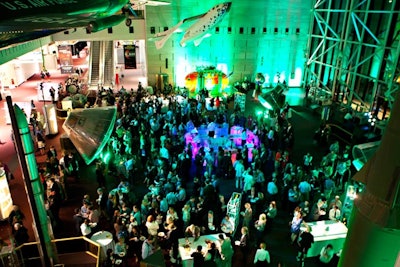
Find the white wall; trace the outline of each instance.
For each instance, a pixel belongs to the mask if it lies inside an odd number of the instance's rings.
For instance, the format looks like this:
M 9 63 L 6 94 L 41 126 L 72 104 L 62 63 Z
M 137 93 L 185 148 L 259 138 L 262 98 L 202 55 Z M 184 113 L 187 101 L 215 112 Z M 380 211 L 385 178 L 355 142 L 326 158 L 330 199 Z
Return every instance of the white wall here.
M 36 73 L 40 72 L 40 67 L 38 62 L 21 62 L 17 60 L 14 60 L 10 62 L 0 66 L 0 79 L 3 87 L 13 87 L 13 82 L 15 87 L 25 82 L 29 78 Z

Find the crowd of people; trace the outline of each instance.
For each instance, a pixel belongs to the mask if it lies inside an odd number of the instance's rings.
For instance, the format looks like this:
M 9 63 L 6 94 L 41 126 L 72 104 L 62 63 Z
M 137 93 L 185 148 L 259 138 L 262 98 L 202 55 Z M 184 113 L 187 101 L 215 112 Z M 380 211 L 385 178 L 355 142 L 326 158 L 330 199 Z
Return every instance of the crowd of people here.
M 299 248 L 298 260 L 302 260 L 305 252 L 311 245 L 306 237 L 310 232 L 302 229 L 306 222 L 320 220 L 342 220 L 340 195 L 351 180 L 350 147 L 341 147 L 337 141 L 330 144 L 325 155 L 320 161 L 314 160 L 312 150 L 303 157 L 303 162 L 292 162 L 292 151 L 295 144 L 295 134 L 291 120 L 291 107 L 286 104 L 282 109 L 271 112 L 265 117 L 247 117 L 239 110 L 232 108 L 227 100 L 221 97 L 217 109 L 207 111 L 203 99 L 193 100 L 181 95 L 149 95 L 142 87 L 141 90 L 124 90 L 113 96 L 118 114 L 114 132 L 103 152 L 112 155 L 106 163 L 101 157 L 95 164 L 95 173 L 98 184 L 97 197 L 85 195 L 82 201 L 82 206 L 77 208 L 73 216 L 77 235 L 90 236 L 97 231 L 111 228 L 116 244 L 115 249 L 108 252 L 104 267 L 118 259 L 123 263 L 128 259 L 143 260 L 159 249 L 168 252 L 171 263 L 180 263 L 178 238 L 223 233 L 219 237 L 220 241 L 206 243 L 208 254 L 201 248 L 196 248 L 203 258 L 194 252 L 193 258 L 208 261 L 210 266 L 219 261 L 229 267 L 233 252 L 232 242 L 236 239 L 244 260 L 248 260 L 250 248 L 258 247 L 253 262 L 259 266 L 274 259 L 266 250 L 268 243 L 264 235 L 274 227 L 274 220 L 279 212 L 284 212 L 293 216 L 288 229 L 292 236 L 287 240 Z M 65 176 L 72 176 L 79 179 L 79 163 L 75 153 L 64 152 L 59 158 L 53 146 L 47 153 L 46 165 L 41 172 L 46 191 L 49 214 L 55 226 L 59 221 L 58 213 L 63 200 L 67 198 L 68 191 Z M 203 126 L 208 129 L 211 123 L 214 129 L 228 123 L 229 127 L 238 126 L 255 134 L 261 142 L 250 149 L 245 143 L 215 147 L 206 142 L 186 142 L 185 135 Z M 241 211 L 238 215 L 240 225 L 234 225 L 235 218 L 227 217 L 227 203 L 230 195 L 222 195 L 220 187 L 224 180 L 234 180 L 237 193 L 241 193 Z M 149 191 L 142 196 L 135 191 L 134 185 L 143 183 L 148 186 Z M 107 183 L 107 175 L 118 181 L 116 186 Z M 210 138 L 214 135 L 214 131 L 209 131 Z

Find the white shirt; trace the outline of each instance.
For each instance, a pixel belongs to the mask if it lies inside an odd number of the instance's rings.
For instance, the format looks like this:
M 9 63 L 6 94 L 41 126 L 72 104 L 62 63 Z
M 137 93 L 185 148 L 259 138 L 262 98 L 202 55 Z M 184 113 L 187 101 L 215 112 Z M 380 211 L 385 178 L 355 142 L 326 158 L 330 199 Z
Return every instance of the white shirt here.
M 88 225 L 84 223 L 82 223 L 80 227 L 82 235 L 85 236 L 89 235 L 91 232 L 91 227 Z
M 146 224 L 145 224 L 147 228 L 149 234 L 155 236 L 157 235 L 159 227 L 158 223 L 155 221 L 151 222 L 146 222 Z
M 339 209 L 336 210 L 336 212 L 334 208 L 332 208 L 331 210 L 330 208 L 329 215 L 329 219 L 331 220 L 335 220 L 335 221 L 340 219 L 341 213 Z

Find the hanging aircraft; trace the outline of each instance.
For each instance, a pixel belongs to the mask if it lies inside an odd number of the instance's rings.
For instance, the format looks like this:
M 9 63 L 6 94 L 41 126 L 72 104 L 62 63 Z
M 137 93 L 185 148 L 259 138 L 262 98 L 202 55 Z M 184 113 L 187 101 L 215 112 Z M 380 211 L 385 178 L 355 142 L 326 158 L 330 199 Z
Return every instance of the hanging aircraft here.
M 126 26 L 130 26 L 132 22 L 132 18 L 140 17 L 140 12 L 143 12 L 143 7 L 146 6 L 159 6 L 170 5 L 170 3 L 169 2 L 157 0 L 158 1 L 136 0 L 131 0 L 130 3 L 123 8 L 123 13 L 127 14 L 126 23 L 125 21 Z
M 84 27 L 90 32 L 96 32 L 120 24 L 124 19 L 127 26 L 131 25 L 131 19 L 135 18 L 136 13 L 132 13 L 138 7 L 145 5 L 164 5 L 170 3 L 163 1 L 123 0 L 28 0 L 23 0 L 15 1 L 11 0 L 9 1 L 0 1 L 0 47 L 7 46 L 16 43 L 22 42 L 52 34 L 56 32 L 62 31 L 73 28 L 79 28 Z
M 157 49 L 161 49 L 164 45 L 167 40 L 171 37 L 173 33 L 177 32 L 181 32 L 181 26 L 186 23 L 194 21 L 197 21 L 193 24 L 186 30 L 184 35 L 180 42 L 181 47 L 185 47 L 187 43 L 193 41 L 194 45 L 199 46 L 203 39 L 208 37 L 211 35 L 209 31 L 220 22 L 229 11 L 232 3 L 230 2 L 226 2 L 214 6 L 210 10 L 205 13 L 187 18 L 182 20 L 172 28 L 160 33 L 155 34 L 156 39 L 155 44 Z

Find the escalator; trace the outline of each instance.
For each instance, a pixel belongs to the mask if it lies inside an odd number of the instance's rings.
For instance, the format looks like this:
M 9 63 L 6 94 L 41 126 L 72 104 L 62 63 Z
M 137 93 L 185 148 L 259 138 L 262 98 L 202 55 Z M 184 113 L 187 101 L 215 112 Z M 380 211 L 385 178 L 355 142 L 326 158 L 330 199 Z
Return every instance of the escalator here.
M 104 72 L 103 79 L 103 83 L 105 87 L 113 87 L 114 69 L 114 58 L 113 41 L 105 41 L 103 42 L 104 48 L 104 67 L 103 74 Z
M 89 83 L 90 87 L 97 87 L 99 83 L 100 79 L 100 57 L 101 51 L 100 47 L 101 43 L 100 41 L 94 41 L 91 43 L 90 68 Z

